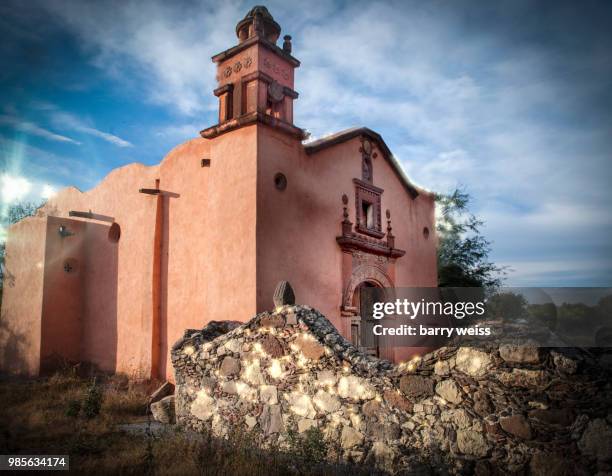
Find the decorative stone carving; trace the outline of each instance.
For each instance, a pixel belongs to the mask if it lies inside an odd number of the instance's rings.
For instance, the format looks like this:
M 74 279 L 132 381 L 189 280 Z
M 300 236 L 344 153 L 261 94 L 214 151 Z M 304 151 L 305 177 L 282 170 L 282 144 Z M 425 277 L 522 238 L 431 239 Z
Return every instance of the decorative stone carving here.
M 268 99 L 273 103 L 277 103 L 281 102 L 284 98 L 284 92 L 283 88 L 278 81 L 274 80 L 268 85 Z
M 369 183 L 373 183 L 373 166 L 371 154 L 372 152 L 372 145 L 370 141 L 366 138 L 362 138 L 362 145 L 360 148 L 362 155 L 362 180 Z
M 388 294 L 394 286 L 389 276 L 385 272 L 384 270 L 377 266 L 366 264 L 359 266 L 353 270 L 353 272 L 345 289 L 343 297 L 343 307 L 348 308 L 352 306 L 352 301 L 356 288 L 365 281 L 375 283 L 379 287 L 384 289 Z
M 293 289 L 288 281 L 280 281 L 275 290 L 273 298 L 273 303 L 276 308 L 287 305 L 295 305 L 295 297 Z
M 371 180 L 366 180 L 352 179 L 355 185 L 356 231 L 377 238 L 381 238 L 385 235 L 382 231 L 381 204 L 381 196 L 384 190 L 371 184 Z M 364 214 L 364 203 L 368 203 L 372 207 L 372 223 L 368 227 L 367 218 Z M 364 171 L 369 167 L 364 164 Z

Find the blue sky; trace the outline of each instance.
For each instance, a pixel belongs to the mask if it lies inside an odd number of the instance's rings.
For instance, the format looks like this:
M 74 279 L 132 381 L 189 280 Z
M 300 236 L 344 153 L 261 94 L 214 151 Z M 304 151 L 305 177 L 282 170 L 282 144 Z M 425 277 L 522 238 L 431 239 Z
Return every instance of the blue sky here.
M 294 55 L 303 62 L 296 76 L 296 123 L 318 137 L 356 125 L 365 125 L 381 133 L 410 176 L 419 186 L 445 192 L 460 184 L 474 197 L 474 211 L 486 221 L 485 233 L 493 242 L 493 260 L 513 268 L 506 283 L 517 286 L 611 286 L 612 282 L 612 42 L 612 5 L 605 2 L 512 2 L 472 1 L 308 2 L 269 1 L 266 5 L 287 34 L 293 35 Z M 4 1 L 0 5 L 0 145 L 1 201 L 20 198 L 36 200 L 68 184 L 89 190 L 113 168 L 131 162 L 158 163 L 171 148 L 216 121 L 214 66 L 209 57 L 236 43 L 234 26 L 254 4 L 244 2 L 86 1 Z

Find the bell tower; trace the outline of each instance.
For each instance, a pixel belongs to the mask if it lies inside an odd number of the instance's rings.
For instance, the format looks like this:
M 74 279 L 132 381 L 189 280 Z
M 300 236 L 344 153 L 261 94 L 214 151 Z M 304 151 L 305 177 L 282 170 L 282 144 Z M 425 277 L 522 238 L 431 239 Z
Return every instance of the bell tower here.
M 279 129 L 300 139 L 305 138 L 305 131 L 293 125 L 293 102 L 299 95 L 294 89 L 294 71 L 301 63 L 292 56 L 291 36 L 285 34 L 282 48 L 276 44 L 281 32 L 281 27 L 264 6 L 254 6 L 236 26 L 238 44 L 212 57 L 212 61 L 217 64 L 217 77 L 218 87 L 213 91 L 219 102 L 218 124 L 201 131 L 203 138 L 212 138 L 229 131 L 257 122 L 263 123 Z

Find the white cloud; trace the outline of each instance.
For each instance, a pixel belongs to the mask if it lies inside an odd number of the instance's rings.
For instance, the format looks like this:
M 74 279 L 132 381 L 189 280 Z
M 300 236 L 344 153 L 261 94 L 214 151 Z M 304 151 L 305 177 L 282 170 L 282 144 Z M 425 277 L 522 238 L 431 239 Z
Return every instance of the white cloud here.
M 46 199 L 48 199 L 54 196 L 57 192 L 56 188 L 48 184 L 43 184 L 42 189 L 40 194 L 41 198 Z
M 18 130 L 50 140 L 60 142 L 65 142 L 79 145 L 79 142 L 69 137 L 55 133 L 43 128 L 32 122 L 21 120 L 16 117 L 8 115 L 0 115 L 0 124 L 7 124 Z
M 183 6 L 170 2 L 153 1 L 149 2 L 121 2 L 108 9 L 108 4 L 98 3 L 68 2 L 41 5 L 53 17 L 58 19 L 79 36 L 83 46 L 92 56 L 93 63 L 108 73 L 118 77 L 125 84 L 129 82 L 136 91 L 145 91 L 149 99 L 156 103 L 169 106 L 187 115 L 195 115 L 215 108 L 216 102 L 211 93 L 215 86 L 215 72 L 210 57 L 236 42 L 233 27 L 248 9 L 235 2 L 206 3 L 202 2 Z
M 20 201 L 28 195 L 32 187 L 32 183 L 24 177 L 20 176 L 10 175 L 5 173 L 0 176 L 0 185 L 1 189 L 0 194 L 4 203 L 6 204 Z
M 68 113 L 60 111 L 51 112 L 51 116 L 54 123 L 58 127 L 67 129 L 97 137 L 105 141 L 120 147 L 130 147 L 134 146 L 130 142 L 115 135 L 97 129 L 87 124 L 77 117 Z

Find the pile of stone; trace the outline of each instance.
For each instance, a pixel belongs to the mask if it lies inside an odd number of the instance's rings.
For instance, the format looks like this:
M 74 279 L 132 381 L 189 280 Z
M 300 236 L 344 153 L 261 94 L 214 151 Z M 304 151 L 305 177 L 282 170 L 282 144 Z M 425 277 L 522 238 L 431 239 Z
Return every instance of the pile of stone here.
M 209 431 L 221 438 L 235 430 L 256 432 L 266 441 L 287 445 L 289 428 L 300 433 L 317 426 L 330 443 L 330 456 L 374 465 L 391 472 L 429 468 L 440 472 L 490 474 L 502 469 L 507 472 L 538 475 L 589 474 L 612 471 L 612 413 L 610 407 L 612 393 L 607 355 L 600 357 L 589 352 L 504 345 L 500 348 L 443 348 L 421 358 L 397 366 L 364 354 L 343 338 L 323 315 L 308 306 L 282 306 L 274 312 L 265 312 L 221 335 L 210 330 L 190 331 L 171 350 L 176 377 L 176 417 L 179 424 L 196 431 Z

